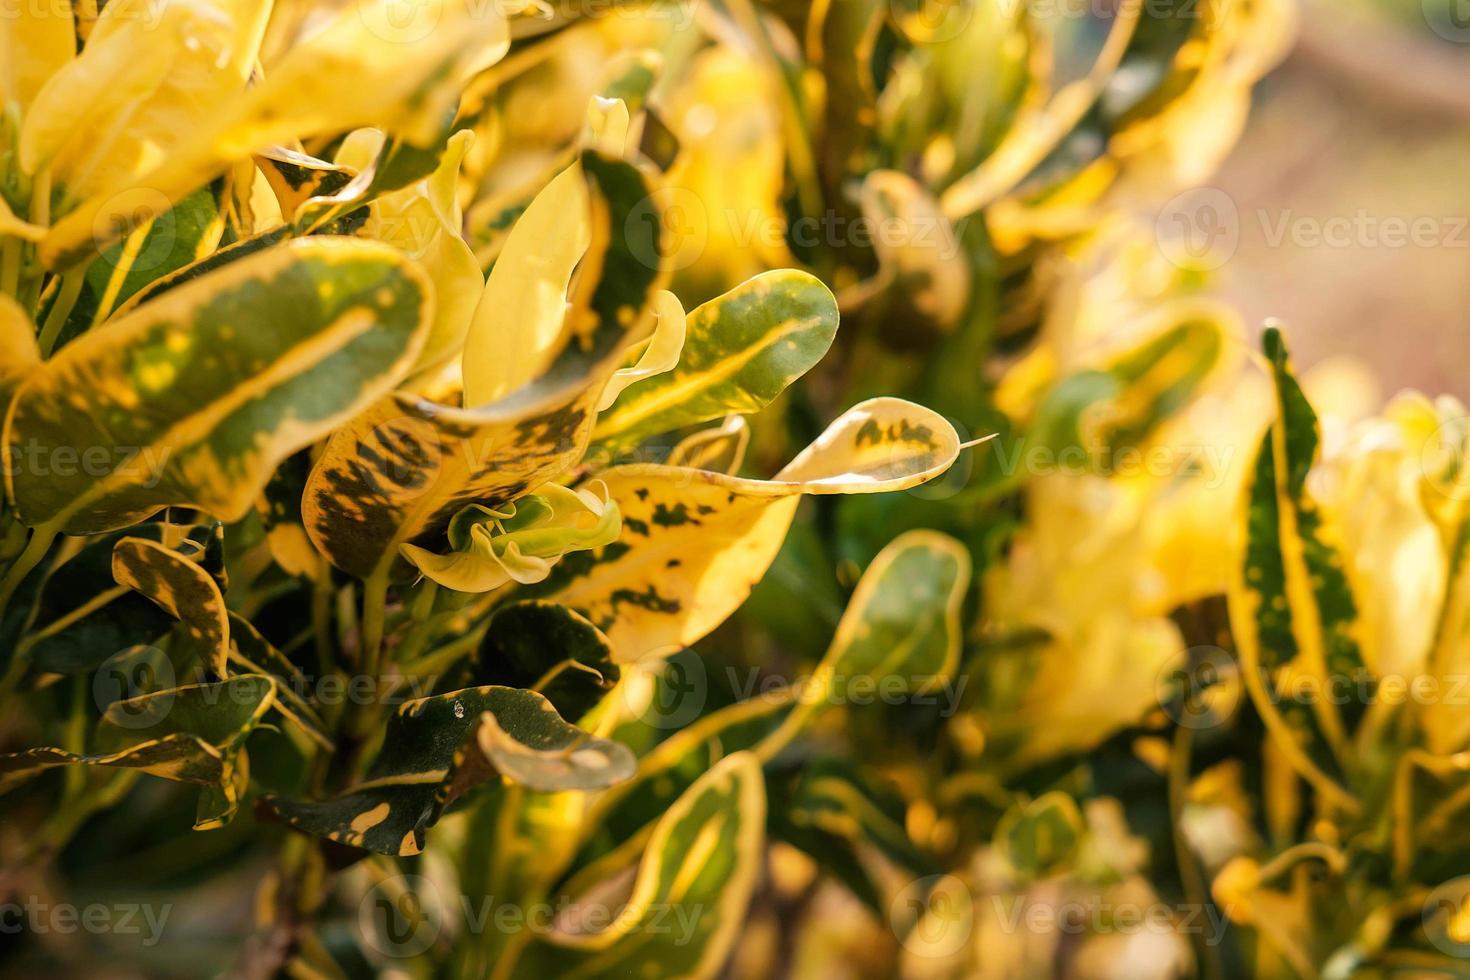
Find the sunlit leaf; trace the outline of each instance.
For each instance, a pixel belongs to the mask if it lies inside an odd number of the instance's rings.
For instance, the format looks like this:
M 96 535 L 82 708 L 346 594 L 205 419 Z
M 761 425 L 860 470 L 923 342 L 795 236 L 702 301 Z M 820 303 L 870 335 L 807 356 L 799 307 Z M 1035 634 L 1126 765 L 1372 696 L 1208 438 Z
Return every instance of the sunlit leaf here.
M 277 462 L 334 428 L 393 385 L 411 365 L 421 342 L 431 301 L 422 273 L 385 245 L 319 238 L 292 242 L 188 283 L 70 345 L 30 375 L 18 391 L 6 425 L 5 463 L 9 488 L 23 521 L 85 534 L 129 525 L 170 504 L 199 507 L 226 521 L 243 517 Z M 78 454 L 86 465 L 65 468 L 38 465 L 68 452 Z
M 623 514 L 622 538 L 597 553 L 566 558 L 537 593 L 578 610 L 609 636 L 621 663 L 671 653 L 702 638 L 740 606 L 775 557 L 802 495 L 883 492 L 911 488 L 947 470 L 959 453 L 959 439 L 944 418 L 903 400 L 877 398 L 851 408 L 769 482 L 679 467 L 639 464 L 610 469 L 599 474 Z

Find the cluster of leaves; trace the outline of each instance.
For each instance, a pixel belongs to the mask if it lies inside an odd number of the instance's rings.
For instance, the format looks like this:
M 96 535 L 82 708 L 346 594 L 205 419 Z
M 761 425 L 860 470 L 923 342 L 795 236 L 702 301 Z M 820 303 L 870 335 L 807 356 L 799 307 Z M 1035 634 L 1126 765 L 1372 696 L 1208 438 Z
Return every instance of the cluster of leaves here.
M 706 974 L 724 962 L 752 889 L 765 832 L 762 766 L 820 711 L 807 701 L 762 702 L 744 746 L 657 742 L 665 732 L 642 722 L 661 659 L 703 638 L 738 607 L 775 557 L 802 497 L 907 490 L 948 470 L 961 446 L 944 417 L 894 397 L 854 403 L 770 478 L 743 475 L 747 423 L 827 352 L 839 324 L 836 298 L 811 273 L 777 269 L 742 281 L 686 311 L 670 284 L 664 159 L 643 144 L 662 125 L 647 104 L 663 63 L 653 50 L 606 61 L 532 180 L 508 181 L 497 170 L 522 145 L 501 140 L 506 92 L 582 25 L 531 9 L 436 1 L 407 23 L 390 4 L 352 4 L 335 11 L 282 3 L 113 0 L 101 9 L 35 4 L 6 21 L 0 392 L 5 407 L 0 612 L 7 753 L 0 758 L 7 828 L 32 828 L 7 846 L 6 894 L 23 894 L 51 858 L 84 850 L 100 820 L 189 854 L 179 800 L 232 851 L 274 840 L 245 973 L 354 974 L 402 951 L 365 936 L 340 944 L 330 926 L 363 886 L 448 856 L 453 892 L 528 908 L 563 894 L 618 909 L 610 921 L 557 919 L 554 928 L 443 936 L 420 956 L 468 975 L 611 974 L 635 955 L 648 975 Z M 830 661 L 844 675 L 879 668 L 873 628 L 940 634 L 911 655 L 942 658 L 967 570 L 945 541 L 899 542 L 853 607 Z M 677 943 L 649 919 L 673 904 L 695 916 Z M 890 595 L 900 588 L 916 602 L 895 612 Z M 141 776 L 179 787 L 160 797 Z
M 1463 710 L 1374 697 L 1391 678 L 1429 677 L 1450 691 L 1465 655 L 1465 411 L 1404 397 L 1329 454 L 1312 402 L 1334 385 L 1293 376 L 1279 331 L 1252 362 L 1238 320 L 1129 222 L 1128 209 L 1207 175 L 1242 125 L 1251 86 L 1283 50 L 1291 8 L 1281 0 L 1128 0 L 1091 12 L 1062 5 L 870 1 L 551 4 L 438 0 L 414 7 L 247 0 L 29 6 L 4 24 L 0 158 L 0 366 L 5 492 L 0 507 L 0 799 L 6 895 L 45 890 L 48 865 L 81 890 L 132 882 L 129 899 L 194 895 L 202 916 L 173 928 L 210 953 L 207 967 L 179 966 L 177 933 L 147 965 L 192 975 L 231 955 L 243 975 L 627 976 L 824 975 L 853 964 L 911 976 L 1054 976 L 1146 962 L 1154 975 L 1338 976 L 1454 968 L 1467 846 L 1454 824 L 1469 798 Z M 1172 908 L 1164 930 L 1018 928 L 1008 908 Z M 241 887 L 256 890 L 243 952 L 210 947 L 217 901 L 239 913 Z M 1314 694 L 1341 683 L 1368 694 L 1338 706 Z

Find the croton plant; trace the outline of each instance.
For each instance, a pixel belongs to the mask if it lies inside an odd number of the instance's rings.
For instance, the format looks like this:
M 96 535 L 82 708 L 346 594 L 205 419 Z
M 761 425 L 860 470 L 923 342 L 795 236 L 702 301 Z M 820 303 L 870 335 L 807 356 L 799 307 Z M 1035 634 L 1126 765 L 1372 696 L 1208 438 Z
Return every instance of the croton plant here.
M 406 19 L 393 6 L 113 1 L 102 8 L 29 7 L 5 28 L 3 359 L 5 506 L 0 594 L 9 752 L 0 761 L 10 828 L 49 808 L 8 863 L 16 876 L 52 860 L 98 812 L 132 799 L 149 778 L 188 787 L 194 816 L 180 822 L 172 795 L 147 805 L 170 838 L 248 824 L 277 850 L 241 969 L 325 976 L 384 953 L 367 944 L 345 953 L 314 927 L 332 914 L 345 868 L 374 883 L 442 855 L 458 877 L 452 891 L 526 909 L 564 894 L 616 910 L 610 921 L 564 913 L 546 928 L 443 935 L 419 956 L 468 975 L 615 974 L 634 958 L 651 974 L 707 973 L 724 960 L 751 892 L 766 820 L 761 764 L 799 734 L 819 701 L 771 699 L 749 723 L 764 734 L 716 759 L 675 743 L 640 759 L 632 746 L 660 659 L 701 639 L 733 612 L 774 559 L 802 496 L 902 490 L 946 471 L 962 447 L 945 418 L 898 398 L 855 403 L 770 476 L 742 475 L 747 415 L 759 412 L 828 352 L 840 319 L 832 292 L 807 271 L 769 270 L 689 309 L 671 292 L 660 165 L 641 149 L 657 58 L 612 63 L 550 175 L 497 215 L 504 233 L 477 253 L 465 234 L 465 213 L 484 198 L 467 166 L 494 136 L 497 86 L 557 35 L 541 11 L 434 2 Z M 948 541 L 921 536 L 899 541 L 854 601 L 828 672 L 891 670 L 894 648 L 939 670 L 953 651 L 943 635 L 967 569 Z M 675 938 L 660 925 L 673 907 L 690 915 Z M 435 841 L 435 825 L 452 814 L 459 829 Z
M 20 917 L 22 968 L 87 976 L 103 953 L 142 975 L 563 977 L 857 976 L 1330 977 L 1463 969 L 1470 846 L 1456 828 L 1470 799 L 1465 711 L 1375 696 L 1406 676 L 1453 685 L 1466 655 L 1464 409 L 1403 395 L 1379 415 L 1355 407 L 1327 371 L 1295 375 L 1276 327 L 1257 345 L 1195 267 L 1135 220 L 1208 175 L 1240 130 L 1253 86 L 1290 39 L 1285 0 L 1119 0 L 1115 3 L 423 0 L 61 0 L 17 5 L 0 18 L 0 897 L 3 933 Z M 1164 926 L 1141 935 L 1103 916 L 1075 929 L 1034 924 L 1029 909 L 1154 909 Z M 1335 706 L 1302 689 L 1341 682 L 1368 693 Z M 104 912 L 101 928 L 61 927 L 58 908 Z

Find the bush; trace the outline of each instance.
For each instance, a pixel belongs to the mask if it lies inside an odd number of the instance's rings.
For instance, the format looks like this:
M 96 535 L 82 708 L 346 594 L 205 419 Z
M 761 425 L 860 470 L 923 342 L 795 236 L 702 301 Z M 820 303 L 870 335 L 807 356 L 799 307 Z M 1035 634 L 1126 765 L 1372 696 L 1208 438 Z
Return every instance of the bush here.
M 147 973 L 276 975 L 659 976 L 862 973 L 913 976 L 1116 975 L 1324 975 L 1453 966 L 1459 956 L 1465 728 L 1451 698 L 1404 694 L 1415 683 L 1450 691 L 1460 662 L 1463 409 L 1408 395 L 1331 445 L 1273 327 L 1255 359 L 1191 250 L 1160 249 L 1131 216 L 1202 180 L 1231 145 L 1256 82 L 1290 38 L 1290 11 L 1280 1 L 1123 3 L 1098 12 L 1000 4 L 876 3 L 350 4 L 113 0 L 101 8 L 28 9 L 13 21 L 0 210 L 4 500 L 0 507 L 3 888 L 27 968 L 84 972 L 100 948 Z

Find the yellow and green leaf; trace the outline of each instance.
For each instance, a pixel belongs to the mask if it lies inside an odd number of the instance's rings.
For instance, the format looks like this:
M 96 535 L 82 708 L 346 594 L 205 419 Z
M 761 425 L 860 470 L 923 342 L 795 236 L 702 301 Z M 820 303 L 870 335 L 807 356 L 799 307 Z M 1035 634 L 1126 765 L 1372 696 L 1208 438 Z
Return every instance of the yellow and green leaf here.
M 793 270 L 780 270 L 761 274 L 693 310 L 688 316 L 683 351 L 674 370 L 635 382 L 599 417 L 593 439 L 614 451 L 633 446 L 652 436 L 732 415 L 758 412 L 820 360 L 832 344 L 839 318 L 836 300 L 825 286 L 811 275 Z
M 569 556 L 534 593 L 574 608 L 609 635 L 620 663 L 671 654 L 705 636 L 739 607 L 776 557 L 802 495 L 886 492 L 914 487 L 946 471 L 959 453 L 959 438 L 944 417 L 899 399 L 876 398 L 851 408 L 769 482 L 667 465 L 640 464 L 614 468 L 598 474 L 624 517 L 621 539 L 596 552 Z
M 559 918 L 554 929 L 525 949 L 511 976 L 584 978 L 623 977 L 635 970 L 645 978 L 708 977 L 718 974 L 737 938 L 757 880 L 765 838 L 766 800 L 760 761 L 749 753 L 737 752 L 722 759 L 699 778 L 664 814 L 638 849 L 622 855 L 624 865 L 581 892 L 571 894 L 570 914 Z M 612 910 L 612 922 L 579 919 L 577 909 Z
M 339 568 L 364 578 L 387 574 L 405 543 L 429 544 L 464 507 L 475 503 L 494 510 L 572 469 L 586 449 L 603 383 L 620 366 L 625 348 L 637 339 L 660 272 L 643 259 L 659 255 L 659 228 L 628 219 L 647 200 L 648 186 L 636 167 L 587 154 L 580 165 L 590 184 L 593 243 L 587 251 L 567 316 L 578 338 L 560 349 L 547 372 L 488 404 L 462 408 L 402 391 L 382 400 L 334 435 L 309 478 L 303 505 L 307 529 L 319 549 Z M 473 331 L 465 369 L 467 385 L 473 374 Z M 528 328 L 525 323 L 498 321 L 507 333 Z M 504 353 L 492 350 L 485 356 L 501 359 L 522 348 L 513 344 Z M 449 388 L 444 401 L 457 397 L 457 389 Z
M 272 679 L 257 675 L 241 675 L 218 683 L 189 685 L 114 702 L 106 708 L 94 734 L 92 751 L 84 753 L 45 747 L 0 756 L 0 793 L 8 790 L 45 769 L 75 764 L 133 769 L 171 781 L 203 786 L 195 829 L 211 829 L 227 822 L 234 814 L 243 792 L 241 774 L 247 771 L 243 743 L 275 704 L 276 686 Z
M 1317 417 L 1292 373 L 1281 332 L 1273 327 L 1267 330 L 1262 341 L 1275 385 L 1277 416 L 1263 438 L 1245 492 L 1245 543 L 1229 592 L 1230 618 L 1247 688 L 1268 729 L 1297 770 L 1323 795 L 1343 804 L 1351 801 L 1343 766 L 1350 760 L 1346 739 L 1369 700 L 1372 685 L 1357 638 L 1357 606 L 1334 532 L 1309 490 L 1307 478 L 1320 450 Z M 1334 702 L 1345 699 L 1345 712 Z
M 8 487 L 22 521 L 78 534 L 129 526 L 168 505 L 192 505 L 228 522 L 243 517 L 279 461 L 334 429 L 393 386 L 415 361 L 431 311 L 432 298 L 421 270 L 386 246 L 353 240 L 313 239 L 284 244 L 187 283 L 69 345 L 30 376 L 17 392 L 6 422 L 4 452 Z M 47 464 L 70 452 L 89 464 L 62 468 Z

